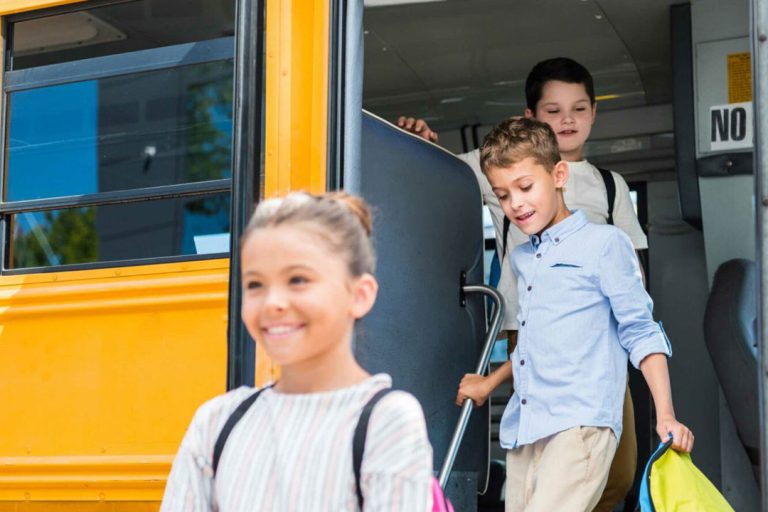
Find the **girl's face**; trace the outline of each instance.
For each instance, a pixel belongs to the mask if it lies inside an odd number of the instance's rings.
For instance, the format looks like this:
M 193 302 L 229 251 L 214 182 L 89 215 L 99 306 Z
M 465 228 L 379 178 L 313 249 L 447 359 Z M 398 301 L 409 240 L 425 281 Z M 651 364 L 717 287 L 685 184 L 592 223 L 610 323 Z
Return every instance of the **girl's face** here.
M 271 359 L 285 368 L 333 362 L 337 355 L 350 350 L 354 321 L 368 313 L 375 300 L 377 288 L 375 279 L 369 273 L 357 278 L 351 277 L 343 257 L 331 251 L 326 241 L 316 233 L 318 228 L 310 223 L 258 229 L 247 238 L 241 249 L 242 261 L 243 303 L 241 311 L 242 319 L 252 337 L 263 347 Z
M 527 117 L 533 117 L 548 124 L 556 134 L 559 149 L 562 159 L 568 161 L 578 161 L 582 159 L 583 147 L 589 137 L 596 112 L 596 105 L 592 105 L 584 84 L 578 83 L 569 83 L 554 80 L 546 82 L 543 86 L 541 98 L 537 104 L 535 113 L 527 108 L 525 113 Z

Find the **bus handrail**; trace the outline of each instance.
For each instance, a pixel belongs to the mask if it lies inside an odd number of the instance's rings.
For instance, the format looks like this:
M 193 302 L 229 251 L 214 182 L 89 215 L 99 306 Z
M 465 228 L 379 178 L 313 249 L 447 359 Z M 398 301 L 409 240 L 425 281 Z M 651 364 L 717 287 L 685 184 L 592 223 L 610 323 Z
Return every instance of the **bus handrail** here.
M 503 317 L 504 307 L 504 300 L 501 294 L 494 288 L 483 285 L 466 285 L 462 288 L 465 293 L 480 293 L 490 296 L 495 305 L 489 329 L 487 333 L 482 353 L 475 373 L 483 374 L 488 367 L 493 346 L 498 335 Z M 467 426 L 473 407 L 472 399 L 466 398 L 463 404 L 460 416 L 438 477 L 441 488 L 446 489 L 446 485 Z

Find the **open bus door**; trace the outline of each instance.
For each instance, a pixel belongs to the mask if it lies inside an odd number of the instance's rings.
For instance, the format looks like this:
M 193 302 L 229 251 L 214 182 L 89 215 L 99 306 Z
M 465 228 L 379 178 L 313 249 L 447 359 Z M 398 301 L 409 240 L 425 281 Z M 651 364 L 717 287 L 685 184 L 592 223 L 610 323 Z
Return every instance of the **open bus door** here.
M 483 295 L 463 293 L 464 284 L 482 284 L 483 274 L 482 213 L 479 187 L 472 171 L 460 160 L 451 154 L 402 131 L 381 119 L 366 113 L 362 120 L 362 160 L 358 176 L 346 176 L 359 187 L 356 191 L 372 204 L 375 214 L 374 237 L 379 260 L 377 274 L 382 284 L 375 309 L 360 323 L 355 345 L 357 359 L 370 372 L 386 372 L 393 377 L 394 386 L 411 392 L 418 398 L 425 412 L 436 470 L 444 464 L 461 411 L 454 403 L 459 382 L 464 374 L 474 372 L 483 350 L 486 321 Z M 458 510 L 476 510 L 476 493 L 485 491 L 489 452 L 490 409 L 487 403 L 470 417 L 446 491 Z

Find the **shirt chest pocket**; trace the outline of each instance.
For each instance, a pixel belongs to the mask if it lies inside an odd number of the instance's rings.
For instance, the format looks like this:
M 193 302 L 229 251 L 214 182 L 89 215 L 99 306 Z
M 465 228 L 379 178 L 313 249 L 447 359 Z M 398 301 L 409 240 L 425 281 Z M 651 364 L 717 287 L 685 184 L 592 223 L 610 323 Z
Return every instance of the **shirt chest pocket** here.
M 571 262 L 562 260 L 558 260 L 557 262 L 551 264 L 550 267 L 551 269 L 560 270 L 565 270 L 578 271 L 583 269 L 584 265 L 579 262 Z
M 591 274 L 590 268 L 582 261 L 566 259 L 555 259 L 549 265 L 546 272 L 540 276 L 540 284 L 544 285 L 555 293 L 584 291 L 594 287 L 594 281 Z M 568 294 L 561 299 L 571 302 L 575 296 Z

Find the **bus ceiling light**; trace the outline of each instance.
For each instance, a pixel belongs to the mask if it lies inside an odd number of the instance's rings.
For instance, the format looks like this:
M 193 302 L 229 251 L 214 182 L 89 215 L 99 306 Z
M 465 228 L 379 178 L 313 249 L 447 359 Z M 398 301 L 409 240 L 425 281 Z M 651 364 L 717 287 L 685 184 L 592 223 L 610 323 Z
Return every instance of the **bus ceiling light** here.
M 364 0 L 364 7 L 375 7 L 390 6 L 412 4 L 424 3 L 439 2 L 443 2 L 447 0 Z
M 20 22 L 16 26 L 13 46 L 16 55 L 20 56 L 41 53 L 126 39 L 126 35 L 108 23 L 87 12 L 74 12 L 61 15 L 47 17 Z

